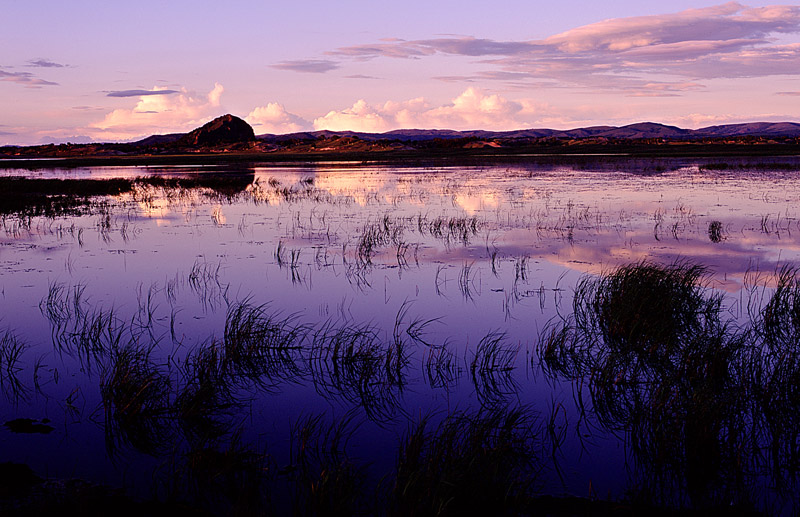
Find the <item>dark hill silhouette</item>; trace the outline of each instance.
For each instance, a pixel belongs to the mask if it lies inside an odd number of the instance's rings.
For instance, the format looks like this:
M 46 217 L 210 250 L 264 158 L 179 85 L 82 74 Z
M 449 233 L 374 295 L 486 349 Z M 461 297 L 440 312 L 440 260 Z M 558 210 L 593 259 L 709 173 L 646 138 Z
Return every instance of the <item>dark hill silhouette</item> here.
M 187 147 L 196 146 L 210 146 L 225 143 L 258 141 L 275 144 L 285 144 L 292 141 L 315 140 L 320 138 L 349 137 L 368 142 L 383 140 L 393 140 L 409 143 L 470 138 L 489 140 L 498 139 L 521 140 L 547 138 L 585 139 L 599 137 L 621 140 L 654 139 L 677 140 L 696 140 L 708 138 L 742 137 L 746 136 L 763 137 L 800 137 L 800 123 L 788 122 L 762 122 L 709 126 L 694 130 L 650 122 L 643 122 L 622 126 L 594 126 L 564 130 L 537 128 L 506 131 L 430 129 L 402 129 L 381 133 L 369 133 L 345 130 L 341 131 L 322 130 L 280 134 L 263 134 L 256 136 L 247 122 L 232 115 L 224 115 L 187 134 L 154 135 L 132 143 L 136 146 L 174 145 Z
M 178 140 L 178 145 L 189 146 L 211 146 L 226 143 L 231 143 L 250 142 L 255 140 L 255 135 L 251 126 L 242 119 L 232 115 L 226 114 L 207 123 L 201 127 L 190 132 Z
M 800 144 L 800 122 L 760 122 L 711 126 L 698 129 L 688 129 L 650 122 L 643 122 L 621 126 L 595 126 L 562 130 L 536 128 L 507 131 L 428 129 L 403 129 L 382 133 L 369 133 L 350 131 L 310 131 L 276 135 L 270 134 L 255 135 L 252 127 L 242 119 L 229 114 L 217 118 L 191 132 L 155 135 L 131 143 L 103 143 L 0 147 L 0 159 L 68 158 L 149 157 L 188 154 L 299 154 L 357 154 L 400 152 L 412 153 L 469 154 L 483 149 L 493 153 L 556 152 L 639 152 L 671 153 L 692 152 L 734 154 L 752 150 L 761 153 L 795 153 Z
M 649 122 L 642 122 L 619 127 L 611 126 L 597 126 L 560 130 L 542 128 L 507 131 L 468 130 L 462 131 L 443 129 L 405 129 L 395 130 L 384 133 L 368 133 L 349 131 L 310 131 L 286 134 L 264 134 L 256 136 L 261 142 L 282 143 L 294 140 L 310 140 L 322 137 L 355 137 L 365 141 L 388 140 L 397 140 L 405 142 L 422 142 L 437 139 L 444 140 L 466 138 L 491 139 L 514 139 L 563 138 L 578 139 L 600 137 L 624 140 L 650 139 L 687 140 L 741 136 L 772 137 L 770 136 L 793 137 L 800 136 L 800 124 L 791 122 L 764 122 L 711 126 L 695 130 Z
M 696 134 L 713 137 L 734 136 L 774 136 L 791 137 L 800 135 L 800 124 L 789 122 L 759 122 L 755 123 L 750 123 L 723 125 L 712 126 L 699 129 L 693 132 Z
M 678 127 L 648 122 L 644 122 L 611 129 L 599 133 L 598 136 L 602 136 L 621 139 L 661 138 L 682 139 L 691 135 L 691 130 L 678 128 Z

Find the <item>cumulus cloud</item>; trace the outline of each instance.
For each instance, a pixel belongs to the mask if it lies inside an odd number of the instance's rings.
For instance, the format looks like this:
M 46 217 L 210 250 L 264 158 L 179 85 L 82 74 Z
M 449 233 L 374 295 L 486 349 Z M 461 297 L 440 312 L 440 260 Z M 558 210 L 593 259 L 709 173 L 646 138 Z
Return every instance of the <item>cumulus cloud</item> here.
M 284 70 L 307 73 L 324 73 L 339 68 L 340 64 L 335 61 L 330 60 L 308 59 L 306 60 L 290 60 L 270 65 L 273 68 Z
M 310 129 L 311 125 L 308 121 L 296 115 L 287 112 L 283 105 L 276 103 L 269 103 L 264 106 L 257 107 L 252 111 L 245 118 L 255 129 L 257 133 L 265 133 L 282 134 L 302 131 Z
M 39 88 L 43 86 L 51 86 L 58 85 L 58 83 L 44 80 L 37 77 L 33 74 L 28 72 L 8 72 L 0 69 L 0 81 L 6 81 L 21 84 L 29 88 Z
M 133 97 L 138 97 L 152 95 L 168 95 L 180 92 L 178 90 L 162 89 L 145 90 L 139 89 L 133 89 L 132 90 L 106 91 L 108 97 L 116 97 L 120 98 Z
M 320 130 L 325 129 L 337 131 L 342 130 L 349 130 L 365 132 L 385 132 L 395 127 L 392 119 L 394 114 L 387 110 L 370 106 L 365 100 L 358 100 L 352 107 L 339 111 L 332 110 L 322 117 L 315 119 L 313 123 L 315 129 Z
M 170 95 L 140 95 L 135 107 L 116 109 L 106 115 L 102 120 L 88 126 L 95 130 L 97 139 L 128 139 L 156 133 L 165 133 L 195 129 L 209 118 L 220 114 L 220 101 L 224 88 L 217 82 L 213 88 L 207 95 L 198 95 L 183 88 L 178 93 Z M 165 91 L 166 88 L 154 87 L 154 91 Z
M 360 99 L 351 107 L 338 111 L 331 111 L 324 116 L 314 120 L 314 129 L 349 130 L 369 132 L 383 132 L 400 128 L 479 129 L 504 130 L 527 127 L 540 107 L 526 101 L 512 101 L 498 95 L 490 94 L 476 88 L 468 88 L 448 104 L 439 106 L 432 106 L 425 99 L 420 98 L 399 102 L 390 101 L 376 107 Z
M 652 88 L 648 93 L 644 77 L 656 73 L 676 77 L 674 81 L 666 77 L 662 84 L 675 83 L 675 88 L 662 90 L 662 95 L 673 95 L 683 90 L 687 79 L 703 79 L 776 75 L 797 75 L 800 68 L 800 44 L 776 45 L 774 35 L 800 32 L 800 6 L 773 6 L 750 9 L 734 1 L 721 5 L 666 14 L 612 19 L 575 28 L 542 40 L 520 41 L 499 41 L 469 37 L 452 37 L 410 41 L 402 40 L 384 40 L 379 43 L 341 47 L 328 54 L 362 60 L 384 57 L 404 59 L 420 59 L 434 54 L 486 58 L 479 63 L 493 67 L 494 80 L 508 81 L 552 79 L 567 85 L 626 90 L 639 89 L 638 95 L 654 95 Z M 473 77 L 444 76 L 439 79 L 471 81 Z

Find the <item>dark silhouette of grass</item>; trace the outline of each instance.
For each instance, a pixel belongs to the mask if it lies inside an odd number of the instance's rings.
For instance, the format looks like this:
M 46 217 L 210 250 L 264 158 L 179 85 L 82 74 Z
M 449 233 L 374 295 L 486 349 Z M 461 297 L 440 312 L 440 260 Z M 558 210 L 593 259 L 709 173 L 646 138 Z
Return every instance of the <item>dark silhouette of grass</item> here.
M 26 397 L 29 390 L 20 379 L 19 375 L 22 369 L 20 365 L 20 360 L 27 346 L 17 338 L 10 330 L 6 330 L 0 337 L 0 391 L 2 391 L 7 401 L 15 404 Z
M 543 333 L 538 352 L 546 372 L 586 385 L 592 406 L 583 400 L 583 391 L 578 391 L 580 411 L 590 411 L 603 427 L 626 435 L 642 475 L 640 490 L 663 504 L 681 504 L 685 493 L 692 506 L 699 508 L 733 504 L 750 507 L 747 476 L 753 474 L 751 461 L 758 455 L 752 448 L 751 366 L 750 331 L 735 328 L 721 320 L 721 297 L 704 287 L 704 269 L 681 261 L 665 267 L 647 262 L 624 266 L 598 278 L 586 277 L 578 283 L 573 304 L 574 315 L 561 323 L 550 325 Z
M 708 233 L 710 241 L 716 243 L 722 242 L 726 238 L 724 229 L 721 221 L 714 220 L 709 223 Z
M 109 358 L 109 363 L 103 371 L 100 391 L 105 412 L 106 444 L 112 453 L 119 444 L 129 444 L 140 451 L 155 455 L 166 443 L 169 431 L 168 420 L 171 411 L 169 402 L 170 384 L 169 378 L 150 360 L 148 351 L 133 344 L 129 344 L 116 350 Z
M 519 387 L 512 376 L 516 359 L 519 349 L 505 342 L 505 334 L 498 331 L 490 332 L 479 341 L 470 364 L 470 372 L 477 397 L 482 407 L 487 408 L 497 407 L 506 403 L 506 399 L 517 392 Z
M 401 367 L 406 364 L 401 350 L 385 345 L 376 328 L 370 325 L 359 325 L 351 324 L 337 325 L 332 322 L 327 322 L 312 332 L 308 357 L 311 379 L 320 394 L 327 398 L 342 399 L 362 407 L 370 419 L 380 421 L 391 419 L 399 408 L 398 395 L 405 382 Z
M 181 370 L 182 382 L 173 404 L 173 411 L 185 433 L 190 436 L 199 437 L 215 437 L 223 435 L 228 429 L 228 422 L 232 414 L 239 404 L 234 394 L 233 383 L 225 364 L 222 348 L 215 341 L 208 344 L 200 346 L 187 355 Z
M 448 390 L 456 385 L 462 373 L 462 369 L 457 363 L 455 355 L 451 352 L 446 344 L 433 346 L 428 349 L 423 364 L 423 375 L 427 383 L 433 388 L 443 388 Z
M 326 515 L 339 516 L 370 515 L 369 502 L 366 496 L 365 477 L 362 466 L 358 465 L 347 453 L 347 443 L 353 431 L 352 417 L 348 416 L 327 424 L 323 419 L 323 415 L 300 418 L 292 428 L 291 464 L 287 471 L 294 484 L 293 514 L 297 515 L 320 516 Z
M 532 417 L 525 408 L 474 413 L 455 413 L 448 415 L 437 425 L 432 425 L 427 417 L 411 426 L 401 443 L 394 478 L 389 491 L 388 515 L 403 516 L 494 515 L 514 515 L 522 513 L 535 485 L 539 471 L 537 431 Z
M 228 199 L 244 191 L 252 180 L 252 175 L 203 175 L 190 178 L 171 178 L 152 176 L 133 179 L 35 179 L 20 177 L 0 177 L 0 216 L 14 215 L 24 217 L 46 216 L 51 217 L 83 213 L 95 203 L 95 198 L 103 196 L 117 196 L 124 193 L 132 193 L 137 187 L 146 186 L 169 189 L 203 188 L 209 190 L 211 196 Z
M 247 300 L 232 304 L 228 311 L 224 330 L 223 349 L 225 365 L 237 376 L 251 380 L 263 388 L 268 388 L 276 381 L 290 381 L 301 378 L 304 374 L 300 353 L 308 329 L 295 321 L 293 316 L 282 318 L 277 315 L 269 314 L 265 305 L 256 306 Z
M 776 271 L 774 291 L 759 315 L 756 325 L 756 333 L 762 346 L 754 358 L 753 365 L 750 369 L 755 397 L 763 419 L 763 431 L 768 438 L 774 481 L 778 486 L 785 484 L 787 476 L 796 476 L 800 469 L 800 278 L 796 266 L 785 266 Z
M 269 512 L 269 495 L 266 487 L 274 469 L 267 454 L 253 450 L 242 442 L 240 429 L 223 440 L 219 438 L 194 440 L 185 455 L 182 471 L 178 473 L 177 483 L 189 483 L 188 489 L 196 503 L 202 501 L 205 508 L 212 509 L 215 515 L 263 515 Z

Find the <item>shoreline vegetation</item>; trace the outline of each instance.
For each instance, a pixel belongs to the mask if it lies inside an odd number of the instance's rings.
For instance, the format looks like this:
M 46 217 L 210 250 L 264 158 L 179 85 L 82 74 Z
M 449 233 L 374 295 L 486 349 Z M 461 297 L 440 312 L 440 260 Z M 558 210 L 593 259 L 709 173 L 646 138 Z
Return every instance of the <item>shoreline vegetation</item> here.
M 674 158 L 741 158 L 745 157 L 792 158 L 800 156 L 800 141 L 778 143 L 751 142 L 735 143 L 704 143 L 690 142 L 679 145 L 626 142 L 611 144 L 586 144 L 570 146 L 531 145 L 512 149 L 482 148 L 438 148 L 419 150 L 412 149 L 367 151 L 361 150 L 319 150 L 262 152 L 244 149 L 226 150 L 202 149 L 160 154 L 133 152 L 110 155 L 73 153 L 68 144 L 64 150 L 55 149 L 51 152 L 27 152 L 14 155 L 8 154 L 7 149 L 0 148 L 0 168 L 33 170 L 52 167 L 66 168 L 92 166 L 220 165 L 230 164 L 249 165 L 278 165 L 296 162 L 340 162 L 350 164 L 354 162 L 379 164 L 422 165 L 442 163 L 457 164 L 509 163 L 583 161 L 587 159 Z M 102 144 L 123 146 L 127 144 Z
M 89 208 L 96 198 L 104 196 L 118 196 L 132 192 L 138 187 L 151 187 L 169 189 L 182 189 L 203 188 L 212 190 L 218 196 L 231 197 L 245 190 L 252 181 L 252 174 L 234 174 L 199 176 L 192 178 L 169 178 L 158 176 L 148 176 L 129 179 L 120 178 L 106 179 L 41 179 L 16 176 L 8 177 L 0 177 L 0 218 L 5 216 L 34 217 L 38 216 L 51 217 L 79 214 L 83 210 Z

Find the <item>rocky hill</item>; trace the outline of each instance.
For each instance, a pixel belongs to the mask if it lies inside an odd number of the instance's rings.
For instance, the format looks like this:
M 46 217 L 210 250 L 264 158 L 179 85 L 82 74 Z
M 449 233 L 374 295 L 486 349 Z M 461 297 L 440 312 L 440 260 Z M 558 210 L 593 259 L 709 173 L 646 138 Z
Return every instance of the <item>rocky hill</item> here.
M 255 140 L 255 135 L 252 127 L 242 119 L 232 115 L 227 114 L 211 121 L 185 135 L 176 142 L 181 146 L 212 146 L 229 143 L 234 143 L 251 142 Z

